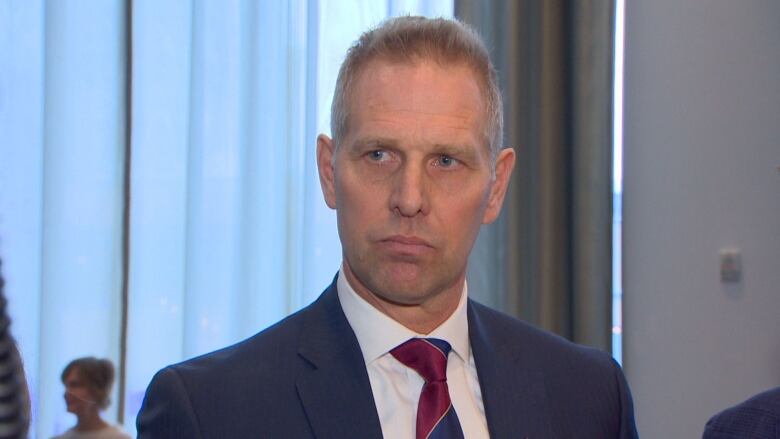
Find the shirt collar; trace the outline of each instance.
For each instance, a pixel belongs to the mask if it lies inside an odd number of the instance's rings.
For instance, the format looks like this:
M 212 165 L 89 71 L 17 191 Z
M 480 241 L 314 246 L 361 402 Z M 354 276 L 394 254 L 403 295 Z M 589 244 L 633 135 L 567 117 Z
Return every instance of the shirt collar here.
M 357 294 L 347 280 L 341 265 L 337 281 L 337 293 L 344 313 L 356 336 L 365 360 L 366 364 L 373 362 L 410 338 L 419 337 L 430 337 L 442 339 L 448 342 L 452 347 L 453 352 L 465 362 L 469 362 L 470 348 L 466 307 L 467 301 L 467 286 L 465 282 L 462 294 L 457 308 L 449 318 L 429 334 L 419 334 L 407 328 L 380 311 Z

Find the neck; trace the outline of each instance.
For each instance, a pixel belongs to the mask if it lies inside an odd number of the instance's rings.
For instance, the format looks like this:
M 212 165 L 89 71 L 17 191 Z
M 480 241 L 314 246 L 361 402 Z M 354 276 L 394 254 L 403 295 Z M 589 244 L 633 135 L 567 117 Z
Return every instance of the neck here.
M 76 428 L 77 431 L 86 432 L 99 430 L 109 425 L 102 419 L 97 411 L 90 411 L 83 414 L 78 417 Z
M 359 296 L 381 312 L 416 333 L 426 335 L 433 331 L 448 319 L 458 307 L 465 284 L 465 273 L 461 276 L 451 285 L 444 290 L 418 303 L 399 303 L 391 301 L 370 291 L 355 275 L 350 268 L 348 263 L 344 261 L 344 273 L 348 282 L 355 292 Z

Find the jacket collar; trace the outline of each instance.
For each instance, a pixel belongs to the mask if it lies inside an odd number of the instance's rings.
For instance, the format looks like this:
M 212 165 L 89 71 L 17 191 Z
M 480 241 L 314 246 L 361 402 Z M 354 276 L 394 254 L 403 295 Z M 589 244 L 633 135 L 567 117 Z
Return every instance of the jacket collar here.
M 548 403 L 544 382 L 544 371 L 539 367 L 531 347 L 521 339 L 517 339 L 515 335 L 507 338 L 507 330 L 499 328 L 488 313 L 496 313 L 469 299 L 468 310 L 469 334 L 481 390 L 490 437 L 535 438 L 552 437 Z
M 364 360 L 356 337 L 341 309 L 334 280 L 317 301 L 306 310 L 309 315 L 301 332 L 298 354 L 311 366 L 297 381 L 298 394 L 316 438 L 360 437 L 382 439 L 382 432 Z M 494 312 L 469 299 L 468 305 L 469 335 L 477 370 L 490 437 L 544 438 L 552 435 L 549 405 L 544 383 L 544 371 L 534 356 L 533 349 L 520 339 L 506 337 L 506 333 L 496 326 L 487 314 Z
M 301 375 L 297 383 L 297 391 L 315 437 L 320 438 L 332 438 L 353 437 L 382 439 L 382 433 L 363 357 L 354 333 L 347 321 L 340 306 L 334 281 L 316 301 L 306 311 L 309 315 L 301 332 L 298 353 L 311 367 Z

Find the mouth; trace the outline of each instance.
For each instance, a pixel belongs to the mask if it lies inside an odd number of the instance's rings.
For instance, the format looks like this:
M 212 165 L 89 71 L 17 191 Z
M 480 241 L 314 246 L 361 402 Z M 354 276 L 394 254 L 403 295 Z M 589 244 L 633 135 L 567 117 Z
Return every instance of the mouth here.
M 434 247 L 427 241 L 421 238 L 414 236 L 393 235 L 379 241 L 380 245 L 384 247 L 389 253 L 401 256 L 410 256 L 412 257 L 421 256 L 434 250 Z

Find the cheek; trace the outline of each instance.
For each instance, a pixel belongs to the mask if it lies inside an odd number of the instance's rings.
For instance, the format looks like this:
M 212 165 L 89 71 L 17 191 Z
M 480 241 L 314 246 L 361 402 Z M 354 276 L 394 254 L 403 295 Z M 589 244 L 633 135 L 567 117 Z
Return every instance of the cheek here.
M 431 186 L 439 198 L 448 198 L 451 203 L 464 203 L 464 198 L 474 198 L 479 190 L 481 184 L 478 177 L 465 172 L 434 172 L 429 180 Z
M 364 241 L 369 230 L 377 224 L 381 223 L 379 197 L 377 196 L 368 196 L 365 190 L 357 190 L 351 186 L 340 186 L 337 195 L 336 209 L 339 234 L 343 246 L 348 247 L 360 246 Z
M 354 222 L 358 222 L 365 219 L 376 212 L 381 208 L 385 208 L 387 197 L 389 193 L 389 185 L 380 182 L 358 178 L 355 174 L 351 176 L 345 176 L 337 180 L 336 189 L 337 198 L 336 202 L 338 210 L 343 213 L 349 213 L 351 221 L 354 217 Z
M 470 192 L 461 190 L 457 196 L 440 197 L 438 208 L 433 211 L 438 212 L 439 217 L 438 222 L 455 243 L 470 247 L 473 239 L 479 231 L 487 202 L 486 191 L 476 191 Z

